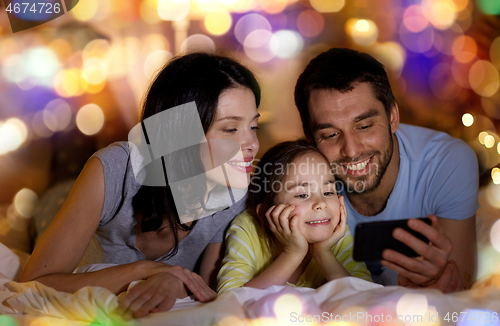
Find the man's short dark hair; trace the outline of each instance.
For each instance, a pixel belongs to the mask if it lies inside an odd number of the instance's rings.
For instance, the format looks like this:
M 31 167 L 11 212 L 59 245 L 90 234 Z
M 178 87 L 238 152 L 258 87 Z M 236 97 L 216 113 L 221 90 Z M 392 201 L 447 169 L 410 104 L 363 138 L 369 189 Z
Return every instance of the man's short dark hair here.
M 396 102 L 385 70 L 382 64 L 374 58 L 368 54 L 345 48 L 333 48 L 320 54 L 310 62 L 298 79 L 295 89 L 295 102 L 300 114 L 303 126 L 304 133 L 309 140 L 314 141 L 309 119 L 309 109 L 308 105 L 311 91 L 317 89 L 331 89 L 343 93 L 351 91 L 358 83 L 368 82 L 376 98 L 383 103 L 388 117 L 392 107 Z

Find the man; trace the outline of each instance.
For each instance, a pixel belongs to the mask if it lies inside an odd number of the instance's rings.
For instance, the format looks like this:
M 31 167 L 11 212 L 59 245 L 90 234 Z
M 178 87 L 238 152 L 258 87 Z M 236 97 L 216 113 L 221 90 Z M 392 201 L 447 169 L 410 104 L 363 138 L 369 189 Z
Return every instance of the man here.
M 477 252 L 475 226 L 475 214 L 478 208 L 478 169 L 476 156 L 470 147 L 463 142 L 444 133 L 399 123 L 399 111 L 383 65 L 369 55 L 352 50 L 333 48 L 312 60 L 299 78 L 295 90 L 295 101 L 300 113 L 306 137 L 315 144 L 330 161 L 334 172 L 343 185 L 342 194 L 346 200 L 349 229 L 354 233 L 356 224 L 363 222 L 415 218 L 428 216 L 432 221 L 431 227 L 420 220 L 410 219 L 408 226 L 428 238 L 432 244 L 427 244 L 401 229 L 395 229 L 393 237 L 414 249 L 420 257 L 414 260 L 388 248 L 383 253 L 383 260 L 369 266 L 375 280 L 383 284 L 398 284 L 409 287 L 424 287 L 437 288 L 445 292 L 454 292 L 471 286 L 475 279 L 477 267 Z

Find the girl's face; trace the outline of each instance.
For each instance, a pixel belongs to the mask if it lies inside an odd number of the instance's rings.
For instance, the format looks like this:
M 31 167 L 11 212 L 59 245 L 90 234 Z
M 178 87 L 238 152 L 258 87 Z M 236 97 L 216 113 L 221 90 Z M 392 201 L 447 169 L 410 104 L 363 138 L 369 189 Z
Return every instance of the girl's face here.
M 340 219 L 340 203 L 335 188 L 335 180 L 333 176 L 330 172 L 330 166 L 323 156 L 315 152 L 311 152 L 300 157 L 287 167 L 288 174 L 283 180 L 282 189 L 277 198 L 277 204 L 285 204 L 294 205 L 295 209 L 290 214 L 290 218 L 297 214 L 298 222 L 298 228 L 309 243 L 313 243 L 320 242 L 329 238 L 338 224 Z
M 259 115 L 257 109 L 253 92 L 244 86 L 225 90 L 219 98 L 215 120 L 206 135 L 208 147 L 201 146 L 201 157 L 206 173 L 209 191 L 218 183 L 229 187 L 242 189 L 248 186 L 252 169 L 252 163 L 259 149 L 259 144 L 256 133 Z M 223 162 L 224 172 L 221 166 L 213 168 L 213 164 L 220 165 L 216 162 Z

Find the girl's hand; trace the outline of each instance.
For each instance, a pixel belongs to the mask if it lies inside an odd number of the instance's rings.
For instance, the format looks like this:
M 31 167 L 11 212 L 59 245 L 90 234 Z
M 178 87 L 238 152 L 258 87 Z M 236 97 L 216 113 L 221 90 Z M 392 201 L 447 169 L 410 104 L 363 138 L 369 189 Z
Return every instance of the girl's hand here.
M 275 205 L 268 209 L 265 215 L 269 224 L 271 230 L 278 240 L 283 246 L 283 252 L 287 254 L 300 255 L 303 257 L 307 254 L 308 248 L 308 243 L 298 228 L 298 219 L 296 215 L 289 217 L 291 212 L 296 208 L 292 205 L 281 204 Z
M 321 242 L 315 243 L 311 245 L 311 253 L 313 257 L 327 253 L 331 253 L 332 247 L 336 245 L 339 240 L 345 235 L 347 218 L 347 213 L 345 205 L 344 197 L 340 195 L 339 199 L 340 203 L 339 211 L 340 209 L 340 217 L 338 225 L 335 228 L 331 236 L 327 239 Z

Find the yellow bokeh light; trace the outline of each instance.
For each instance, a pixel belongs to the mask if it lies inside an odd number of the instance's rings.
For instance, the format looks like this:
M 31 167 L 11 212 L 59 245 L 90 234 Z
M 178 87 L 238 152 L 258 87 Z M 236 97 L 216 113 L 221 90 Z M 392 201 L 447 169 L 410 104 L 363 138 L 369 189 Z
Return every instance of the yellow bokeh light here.
M 451 0 L 423 0 L 422 4 L 423 12 L 426 17 L 429 21 L 435 28 L 443 30 L 447 29 L 452 26 L 456 19 L 456 15 L 457 11 L 454 2 Z
M 303 308 L 303 304 L 301 300 L 298 296 L 291 294 L 283 294 L 275 301 L 273 309 L 275 315 L 278 320 L 290 321 L 290 315 L 293 311 L 299 315 L 302 314 Z
M 500 69 L 500 36 L 493 41 L 490 47 L 490 56 L 491 62 L 495 65 L 497 69 Z
M 104 89 L 106 85 L 106 81 L 104 81 L 101 83 L 97 84 L 93 84 L 89 83 L 82 77 L 80 81 L 83 91 L 90 94 L 96 94 L 100 92 Z
M 150 24 L 155 24 L 161 21 L 161 19 L 158 14 L 157 8 L 157 4 L 152 5 L 150 1 L 142 1 L 140 7 L 140 15 L 142 19 L 146 22 Z
M 490 240 L 492 244 L 493 247 L 499 252 L 500 252 L 500 220 L 497 220 L 493 225 L 490 231 Z
M 108 69 L 106 64 L 104 61 L 94 57 L 90 59 L 85 61 L 81 76 L 87 83 L 97 85 L 101 84 L 107 79 Z
M 58 73 L 55 78 L 54 83 L 54 89 L 60 96 L 65 97 L 79 96 L 79 95 L 83 94 L 83 89 L 80 82 L 81 72 L 79 69 L 71 69 L 69 70 L 65 70 Z
M 311 6 L 317 11 L 321 13 L 337 12 L 341 10 L 344 6 L 345 4 L 345 0 L 327 0 L 329 1 L 321 0 L 310 0 Z
M 288 0 L 259 0 L 260 5 L 263 10 L 270 14 L 276 14 L 282 12 L 286 7 L 288 3 Z
M 99 4 L 97 0 L 86 0 L 84 1 L 80 1 L 71 11 L 71 12 L 76 19 L 80 21 L 87 21 L 92 19 L 96 14 L 98 10 L 99 6 Z
M 19 216 L 23 217 L 28 218 L 32 217 L 35 213 L 38 206 L 38 197 L 36 193 L 32 190 L 27 188 L 23 188 L 16 194 L 13 201 L 13 205 L 15 210 Z
M 485 139 L 487 135 L 488 137 L 489 133 L 485 131 L 483 131 L 479 133 L 478 138 L 479 143 L 483 145 L 485 144 Z
M 359 45 L 365 46 L 369 46 L 375 43 L 378 37 L 378 28 L 375 23 L 371 20 L 360 19 L 356 19 L 352 18 L 347 21 L 345 27 L 347 34 L 351 36 L 354 42 Z
M 484 139 L 484 146 L 487 148 L 492 148 L 494 146 L 495 142 L 495 138 L 491 135 L 487 135 Z
M 402 316 L 409 315 L 422 315 L 426 312 L 428 308 L 428 303 L 427 298 L 424 294 L 410 293 L 406 293 L 398 300 L 396 308 L 397 314 Z
M 111 47 L 110 43 L 106 40 L 102 39 L 96 39 L 86 44 L 82 52 L 82 58 L 84 62 L 89 60 L 93 58 L 104 60 L 108 60 L 111 54 Z
M 500 184 L 500 169 L 496 167 L 492 169 L 491 173 L 491 177 L 494 183 L 496 184 Z
M 467 8 L 469 4 L 469 0 L 453 0 L 453 2 L 455 6 L 456 11 L 459 12 Z
M 83 134 L 88 135 L 92 135 L 96 134 L 101 130 L 103 126 L 105 121 L 105 117 L 103 112 L 101 108 L 95 104 L 89 104 L 82 107 L 78 112 L 76 116 L 76 124 L 78 128 Z
M 399 43 L 393 42 L 386 42 L 376 46 L 372 51 L 372 55 L 378 60 L 383 63 L 385 67 L 399 75 L 403 68 L 406 58 L 406 53 L 403 47 Z
M 71 56 L 72 52 L 73 51 L 71 46 L 66 40 L 62 39 L 55 39 L 55 40 L 51 42 L 48 46 L 48 48 L 54 52 L 57 56 L 60 62 L 64 62 Z
M 26 141 L 28 134 L 28 130 L 26 124 L 21 120 L 17 118 L 10 118 L 4 123 L 12 125 L 18 129 L 21 135 L 21 142 L 22 144 L 25 140 Z
M 19 147 L 23 142 L 23 132 L 14 124 L 6 122 L 0 125 L 0 155 L 13 151 L 19 148 Z
M 488 204 L 495 208 L 500 209 L 500 185 L 497 185 L 493 183 L 492 183 L 487 186 L 486 191 L 486 197 Z
M 498 71 L 493 64 L 487 61 L 477 60 L 472 66 L 469 72 L 469 82 L 471 87 L 478 95 L 486 97 L 490 97 L 494 95 L 499 89 L 500 85 L 500 76 Z
M 465 125 L 463 126 L 470 127 L 474 122 L 474 117 L 469 113 L 467 113 L 462 116 L 462 123 Z
M 179 21 L 184 19 L 188 14 L 190 10 L 190 0 L 159 0 L 157 8 L 157 11 L 160 18 L 166 21 Z
M 222 35 L 229 31 L 232 24 L 232 20 L 231 16 L 227 10 L 219 9 L 208 12 L 204 20 L 204 25 L 208 32 L 213 35 Z
M 497 151 L 500 155 L 500 141 L 497 146 Z

